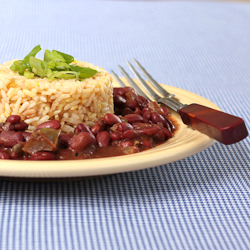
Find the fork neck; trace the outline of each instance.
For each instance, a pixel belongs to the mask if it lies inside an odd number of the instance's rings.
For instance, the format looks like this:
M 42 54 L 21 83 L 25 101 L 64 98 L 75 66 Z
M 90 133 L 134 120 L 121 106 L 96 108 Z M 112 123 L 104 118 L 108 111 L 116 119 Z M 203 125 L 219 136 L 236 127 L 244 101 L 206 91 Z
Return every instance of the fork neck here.
M 185 106 L 187 106 L 181 103 L 177 100 L 173 98 L 165 97 L 163 98 L 159 98 L 157 101 L 160 103 L 164 104 L 176 112 L 180 112 L 178 111 Z

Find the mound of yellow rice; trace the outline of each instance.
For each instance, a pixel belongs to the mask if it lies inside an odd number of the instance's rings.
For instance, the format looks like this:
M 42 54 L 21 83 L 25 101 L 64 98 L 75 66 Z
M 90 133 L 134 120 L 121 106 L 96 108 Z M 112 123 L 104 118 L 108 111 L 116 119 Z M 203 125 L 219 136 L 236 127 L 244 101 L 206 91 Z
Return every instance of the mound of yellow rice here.
M 62 125 L 62 131 L 67 132 L 73 132 L 75 126 L 80 123 L 84 123 L 91 126 L 101 117 L 106 113 L 113 112 L 113 97 L 112 76 L 103 69 L 86 62 L 74 61 L 77 65 L 94 69 L 98 71 L 94 76 L 80 81 L 72 79 L 71 80 L 57 79 L 50 81 L 46 78 L 35 77 L 34 79 L 29 79 L 14 72 L 9 68 L 13 61 L 0 65 L 0 122 L 4 122 L 9 115 L 20 115 L 23 120 L 29 125 L 29 130 L 34 130 L 36 126 L 49 120 L 56 119 L 60 121 Z

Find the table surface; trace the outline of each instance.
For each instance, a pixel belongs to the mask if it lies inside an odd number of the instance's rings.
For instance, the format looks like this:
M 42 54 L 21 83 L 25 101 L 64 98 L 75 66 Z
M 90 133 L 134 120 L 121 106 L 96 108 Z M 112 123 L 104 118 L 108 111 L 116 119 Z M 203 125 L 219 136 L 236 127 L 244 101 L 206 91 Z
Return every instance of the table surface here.
M 0 180 L 0 250 L 30 250 L 131 249 L 234 249 L 250 249 L 250 141 L 248 137 L 241 142 L 227 146 L 217 143 L 208 149 L 191 157 L 170 164 L 133 172 L 79 180 L 48 182 L 18 182 L 6 180 Z M 22 1 L 11 0 L 0 2 L 0 63 L 15 58 L 22 58 L 34 46 L 40 43 L 43 49 L 57 49 L 76 56 L 80 60 L 91 62 L 108 70 L 117 70 L 117 64 L 125 65 L 125 59 L 137 58 L 152 74 L 160 82 L 185 89 L 208 98 L 225 111 L 244 118 L 249 131 L 250 123 L 249 99 L 250 93 L 250 4 L 241 2 L 153 1 L 81 1 L 74 0 L 36 1 L 28 0 Z

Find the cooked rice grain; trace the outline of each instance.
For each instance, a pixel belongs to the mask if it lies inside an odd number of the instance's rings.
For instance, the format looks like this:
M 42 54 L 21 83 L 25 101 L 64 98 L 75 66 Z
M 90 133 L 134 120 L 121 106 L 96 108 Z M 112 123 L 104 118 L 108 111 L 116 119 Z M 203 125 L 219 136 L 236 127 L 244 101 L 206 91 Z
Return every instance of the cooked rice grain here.
M 13 61 L 0 65 L 0 122 L 4 122 L 8 116 L 13 114 L 20 115 L 23 120 L 29 124 L 29 130 L 33 130 L 38 125 L 49 120 L 56 119 L 60 120 L 62 127 L 62 131 L 67 132 L 72 132 L 75 126 L 80 123 L 84 123 L 91 126 L 101 117 L 106 113 L 110 112 L 113 113 L 113 95 L 112 78 L 109 73 L 100 68 L 88 63 L 76 61 L 77 65 L 84 67 L 89 67 L 97 70 L 98 73 L 92 77 L 82 81 L 76 80 L 69 80 L 57 79 L 52 82 L 45 78 L 40 78 L 28 79 L 9 69 Z

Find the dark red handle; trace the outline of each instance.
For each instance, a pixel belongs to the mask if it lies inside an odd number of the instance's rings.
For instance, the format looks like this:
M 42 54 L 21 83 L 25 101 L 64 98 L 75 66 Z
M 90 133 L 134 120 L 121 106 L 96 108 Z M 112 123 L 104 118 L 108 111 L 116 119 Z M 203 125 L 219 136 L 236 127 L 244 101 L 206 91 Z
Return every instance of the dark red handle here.
M 224 144 L 232 144 L 237 142 L 247 137 L 248 133 L 243 119 L 223 112 L 197 104 L 190 104 L 180 109 L 179 113 L 184 123 L 190 126 L 194 129 L 199 131 L 220 142 Z

